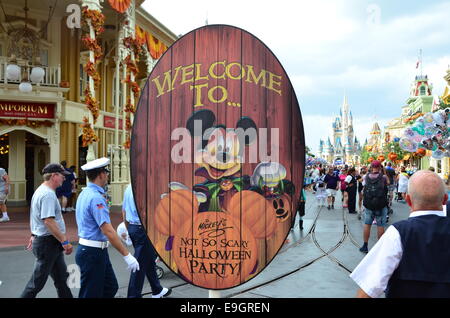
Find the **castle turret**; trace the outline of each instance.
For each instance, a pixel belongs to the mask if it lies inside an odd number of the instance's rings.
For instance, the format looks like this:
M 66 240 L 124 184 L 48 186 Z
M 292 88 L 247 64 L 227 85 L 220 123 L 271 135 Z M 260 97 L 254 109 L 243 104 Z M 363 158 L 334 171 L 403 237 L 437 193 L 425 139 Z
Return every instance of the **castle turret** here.
M 324 143 L 322 139 L 320 139 L 319 146 L 318 155 L 320 158 L 324 158 L 323 157 Z

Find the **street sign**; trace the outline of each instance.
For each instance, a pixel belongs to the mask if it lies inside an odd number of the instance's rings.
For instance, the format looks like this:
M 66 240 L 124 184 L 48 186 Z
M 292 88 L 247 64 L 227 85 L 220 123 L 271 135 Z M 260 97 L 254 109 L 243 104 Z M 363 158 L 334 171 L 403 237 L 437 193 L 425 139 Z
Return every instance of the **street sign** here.
M 256 276 L 268 265 L 282 246 L 289 232 L 302 186 L 305 160 L 305 149 L 303 125 L 299 107 L 291 82 L 277 58 L 259 39 L 239 28 L 223 25 L 210 25 L 192 31 L 175 42 L 161 58 L 148 78 L 140 98 L 134 120 L 131 144 L 131 177 L 136 206 L 149 238 L 161 258 L 171 270 L 188 282 L 200 287 L 211 289 L 224 289 L 237 286 Z

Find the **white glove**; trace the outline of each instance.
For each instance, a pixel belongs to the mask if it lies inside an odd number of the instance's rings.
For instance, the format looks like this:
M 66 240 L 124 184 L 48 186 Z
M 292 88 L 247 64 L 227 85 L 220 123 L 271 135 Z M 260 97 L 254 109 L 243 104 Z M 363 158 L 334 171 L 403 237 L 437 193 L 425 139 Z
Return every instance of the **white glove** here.
M 135 257 L 131 255 L 131 253 L 127 254 L 129 255 L 123 257 L 128 266 L 127 269 L 132 271 L 133 272 L 138 271 L 140 270 L 138 261 L 137 261 Z

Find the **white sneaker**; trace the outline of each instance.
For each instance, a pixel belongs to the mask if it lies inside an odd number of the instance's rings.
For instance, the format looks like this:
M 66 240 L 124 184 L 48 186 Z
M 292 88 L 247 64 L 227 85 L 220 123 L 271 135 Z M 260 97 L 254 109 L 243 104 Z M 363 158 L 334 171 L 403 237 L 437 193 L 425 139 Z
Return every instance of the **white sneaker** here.
M 161 292 L 160 293 L 156 295 L 152 295 L 152 298 L 161 298 L 169 296 L 171 294 L 172 290 L 171 288 L 163 288 Z
M 0 222 L 6 222 L 10 221 L 10 218 L 8 216 L 0 218 Z

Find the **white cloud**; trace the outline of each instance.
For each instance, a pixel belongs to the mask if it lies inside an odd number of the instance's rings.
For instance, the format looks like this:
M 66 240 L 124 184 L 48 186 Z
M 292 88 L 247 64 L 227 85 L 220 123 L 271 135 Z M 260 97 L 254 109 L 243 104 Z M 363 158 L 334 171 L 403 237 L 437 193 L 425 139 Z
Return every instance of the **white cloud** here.
M 354 115 L 354 131 L 362 143 L 368 136 L 374 120 L 370 115 L 379 114 L 378 122 L 381 128 L 392 118 L 384 118 L 387 112 L 399 117 L 401 109 L 409 95 L 411 83 L 418 72 L 415 68 L 419 48 L 423 50 L 423 71 L 434 85 L 433 94 L 441 95 L 445 86 L 444 76 L 450 61 L 448 38 L 450 31 L 450 2 L 440 3 L 429 3 L 420 10 L 413 10 L 418 1 L 398 6 L 398 12 L 393 12 L 390 1 L 377 1 L 375 6 L 357 0 L 273 1 L 268 0 L 254 1 L 230 0 L 225 2 L 214 0 L 196 0 L 192 2 L 181 0 L 166 1 L 146 0 L 143 6 L 176 34 L 186 33 L 193 29 L 204 25 L 207 18 L 209 24 L 221 23 L 235 25 L 252 33 L 263 41 L 277 56 L 286 70 L 296 91 L 302 111 L 307 145 L 317 152 L 320 138 L 328 137 L 333 115 L 324 113 L 324 109 L 334 109 L 337 115 L 345 90 L 349 98 L 350 107 Z
M 340 73 L 311 76 L 302 75 L 300 76 L 295 75 L 290 78 L 296 90 L 303 96 L 309 95 L 313 96 L 329 94 L 331 90 L 350 88 L 354 91 L 360 89 L 365 89 L 376 90 L 391 100 L 404 101 L 408 98 L 410 86 L 419 70 L 415 68 L 416 59 L 412 58 L 395 64 L 372 68 L 368 67 L 364 68 L 359 66 L 351 65 L 344 71 Z M 433 60 L 430 62 L 424 61 L 423 72 L 427 75 L 434 87 L 433 92 L 440 95 L 444 90 L 446 83 L 443 78 L 450 63 L 450 54 Z M 399 104 L 399 109 L 403 105 Z M 379 108 L 383 105 L 377 105 Z

